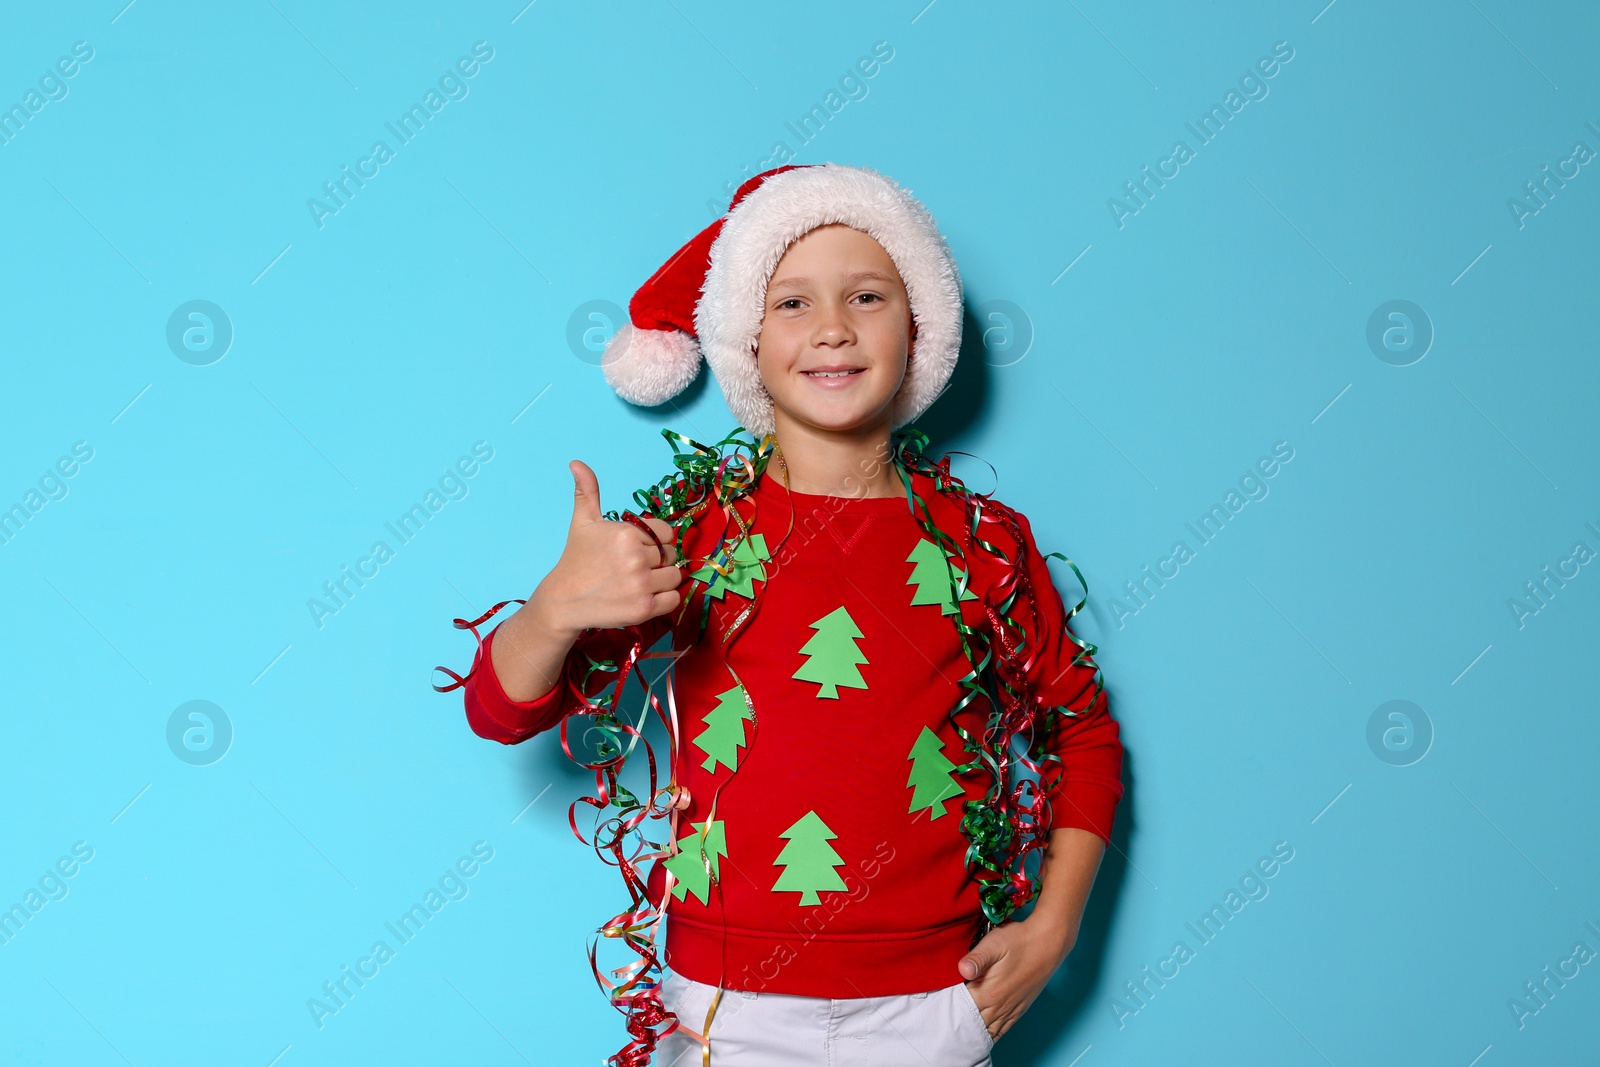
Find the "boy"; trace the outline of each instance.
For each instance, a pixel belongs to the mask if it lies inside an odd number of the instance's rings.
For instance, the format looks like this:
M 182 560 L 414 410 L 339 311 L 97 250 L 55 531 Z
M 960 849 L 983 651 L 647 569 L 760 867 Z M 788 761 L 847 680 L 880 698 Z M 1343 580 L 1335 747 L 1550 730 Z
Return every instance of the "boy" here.
M 960 345 L 960 275 L 930 215 L 905 191 L 874 171 L 829 164 L 769 170 L 741 186 L 728 212 L 683 248 L 637 292 L 603 362 L 608 381 L 630 402 L 658 405 L 692 381 L 703 350 L 739 423 L 771 444 L 725 502 L 716 494 L 682 531 L 652 515 L 636 524 L 603 520 L 595 473 L 574 460 L 575 505 L 563 555 L 521 608 L 485 639 L 464 688 L 467 719 L 477 734 L 512 745 L 557 725 L 616 676 L 585 670 L 673 632 L 674 705 L 685 746 L 672 771 L 674 853 L 650 870 L 650 898 L 668 914 L 663 1005 L 679 1022 L 657 1049 L 663 1063 L 988 1065 L 993 1044 L 1024 1012 L 1071 949 L 1122 791 L 1120 734 L 1025 518 L 987 498 L 973 498 L 941 468 L 912 463 L 891 444 L 892 431 L 922 414 L 947 384 Z M 985 829 L 983 740 L 991 703 L 977 682 L 972 645 L 981 635 L 1007 692 L 1028 694 L 1016 707 L 1059 708 L 1043 739 L 1061 774 L 1045 787 L 1051 821 L 1034 910 L 1026 920 L 985 924 L 967 838 Z M 988 891 L 1025 896 L 1014 874 Z M 648 1063 L 649 1034 L 624 1059 Z

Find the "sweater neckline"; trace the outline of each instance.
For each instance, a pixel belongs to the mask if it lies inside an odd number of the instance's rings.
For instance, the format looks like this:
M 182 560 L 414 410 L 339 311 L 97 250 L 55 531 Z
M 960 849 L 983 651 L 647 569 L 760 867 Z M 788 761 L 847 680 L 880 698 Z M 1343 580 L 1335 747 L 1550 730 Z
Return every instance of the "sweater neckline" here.
M 756 494 L 770 499 L 782 506 L 791 500 L 796 511 L 811 512 L 817 510 L 852 513 L 910 511 L 907 497 L 852 497 L 837 495 L 804 493 L 785 488 L 776 472 L 769 470 L 764 471 L 755 488 Z

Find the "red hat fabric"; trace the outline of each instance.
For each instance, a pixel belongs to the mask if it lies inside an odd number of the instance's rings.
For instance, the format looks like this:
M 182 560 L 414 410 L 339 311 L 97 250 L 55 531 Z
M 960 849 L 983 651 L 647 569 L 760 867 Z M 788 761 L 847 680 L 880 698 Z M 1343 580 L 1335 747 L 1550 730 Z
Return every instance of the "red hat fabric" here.
M 629 303 L 629 322 L 620 327 L 608 342 L 602 355 L 602 370 L 607 381 L 624 400 L 644 406 L 655 406 L 678 394 L 696 378 L 701 362 L 701 353 L 697 343 L 694 316 L 709 265 L 712 246 L 726 219 L 725 215 L 715 220 L 683 246 L 636 291 Z M 730 211 L 767 178 L 795 168 L 788 165 L 758 174 L 739 186 L 730 204 Z
M 623 400 L 652 407 L 681 392 L 696 377 L 702 355 L 710 365 L 732 412 L 745 429 L 760 436 L 775 430 L 772 400 L 761 381 L 754 356 L 769 279 L 790 244 L 817 226 L 843 222 L 874 237 L 891 257 L 906 286 L 916 330 L 915 352 L 891 414 L 896 428 L 918 417 L 939 396 L 953 371 L 960 344 L 962 304 L 960 277 L 946 242 L 925 207 L 888 178 L 869 169 L 832 164 L 788 165 L 757 174 L 738 188 L 727 212 L 690 240 L 636 291 L 629 305 L 630 320 L 612 336 L 601 359 L 604 376 Z

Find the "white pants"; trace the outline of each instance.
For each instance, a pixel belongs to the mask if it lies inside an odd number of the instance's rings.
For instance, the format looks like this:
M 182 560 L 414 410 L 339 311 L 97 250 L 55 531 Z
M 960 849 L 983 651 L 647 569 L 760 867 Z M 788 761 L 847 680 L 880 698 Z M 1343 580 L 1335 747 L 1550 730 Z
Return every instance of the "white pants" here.
M 679 1016 L 681 1025 L 708 1038 L 711 1067 L 989 1067 L 993 1039 L 964 980 L 931 992 L 889 996 L 835 999 L 724 990 L 708 1030 L 704 1022 L 716 989 L 666 970 L 661 991 L 664 1006 Z M 652 1063 L 658 1067 L 701 1067 L 704 1045 L 679 1031 L 659 1042 Z

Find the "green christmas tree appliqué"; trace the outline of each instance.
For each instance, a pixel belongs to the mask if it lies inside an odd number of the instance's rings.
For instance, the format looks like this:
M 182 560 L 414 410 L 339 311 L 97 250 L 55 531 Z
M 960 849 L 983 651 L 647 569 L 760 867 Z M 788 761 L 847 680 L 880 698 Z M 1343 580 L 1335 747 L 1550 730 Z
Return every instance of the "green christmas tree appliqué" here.
M 662 861 L 667 870 L 671 872 L 676 880 L 671 893 L 678 899 L 683 901 L 690 892 L 704 904 L 709 904 L 710 881 L 713 876 L 720 880 L 719 857 L 727 855 L 723 820 L 712 820 L 708 823 L 693 823 L 694 832 L 678 841 L 679 851 Z M 702 855 L 701 832 L 704 832 L 704 859 Z M 708 873 L 706 860 L 711 868 Z
M 913 571 L 906 584 L 915 584 L 917 588 L 911 602 L 913 606 L 936 604 L 941 606 L 942 613 L 947 615 L 957 613 L 957 608 L 951 597 L 951 586 L 945 560 L 950 555 L 928 538 L 920 538 L 906 561 L 915 564 Z M 976 596 L 969 587 L 962 590 L 960 600 L 976 600 Z M 954 571 L 957 582 L 963 581 L 964 572 L 952 564 L 950 569 Z
M 843 864 L 843 860 L 827 842 L 837 836 L 812 810 L 779 835 L 789 840 L 773 863 L 786 866 L 773 887 L 774 892 L 795 891 L 802 893 L 799 904 L 805 906 L 821 904 L 818 891 L 847 889 L 835 867 Z
M 931 807 L 930 819 L 935 819 L 947 813 L 946 799 L 963 796 L 963 790 L 949 775 L 957 766 L 944 755 L 943 743 L 934 731 L 925 725 L 907 757 L 913 762 L 906 785 L 914 790 L 909 812 L 913 813 Z
M 867 685 L 856 666 L 869 661 L 854 642 L 864 636 L 843 606 L 809 625 L 816 632 L 799 651 L 810 658 L 791 676 L 799 680 L 820 683 L 819 697 L 838 698 L 838 685 L 866 689 Z
M 737 542 L 730 560 L 724 549 L 716 562 L 729 569 L 728 575 L 721 574 L 708 563 L 692 573 L 691 577 L 705 581 L 708 586 L 706 595 L 721 600 L 726 592 L 731 591 L 747 599 L 754 599 L 753 580 L 768 581 L 762 562 L 771 559 L 763 534 L 753 534 Z
M 746 744 L 744 721 L 754 717 L 748 705 L 744 688 L 737 685 L 718 695 L 719 703 L 702 718 L 706 728 L 693 739 L 693 743 L 708 755 L 701 766 L 708 771 L 715 772 L 715 765 L 719 761 L 731 771 L 736 769 L 739 748 Z

